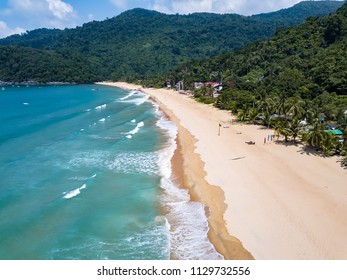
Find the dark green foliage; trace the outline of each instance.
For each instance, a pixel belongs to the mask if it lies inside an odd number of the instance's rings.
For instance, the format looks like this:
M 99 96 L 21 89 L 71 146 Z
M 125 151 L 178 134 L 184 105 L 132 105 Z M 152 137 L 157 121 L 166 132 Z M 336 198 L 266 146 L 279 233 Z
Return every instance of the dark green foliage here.
M 44 83 L 49 82 L 55 82 L 86 83 L 99 80 L 100 78 L 95 72 L 91 64 L 80 56 L 71 54 L 67 55 L 64 55 L 54 52 L 45 51 L 22 47 L 6 47 L 0 46 L 0 61 L 2 61 L 2 66 L 0 69 L 0 76 L 2 81 L 6 82 L 19 81 L 36 81 Z
M 29 32 L 23 35 L 16 35 L 0 40 L 0 45 L 13 45 L 36 49 L 31 51 L 30 59 L 27 55 L 30 50 L 18 47 L 14 53 L 10 47 L 11 57 L 23 57 L 17 72 L 5 55 L 1 55 L 0 64 L 9 66 L 1 70 L 0 80 L 5 79 L 15 81 L 34 79 L 41 82 L 58 78 L 62 81 L 77 81 L 82 82 L 108 79 L 133 81 L 146 79 L 152 81 L 158 80 L 159 76 L 168 73 L 177 66 L 192 59 L 201 59 L 240 48 L 253 41 L 266 39 L 273 35 L 278 28 L 291 26 L 302 23 L 307 17 L 325 15 L 336 10 L 342 2 L 318 2 L 300 3 L 292 8 L 274 13 L 248 17 L 230 14 L 221 15 L 215 14 L 201 13 L 186 15 L 167 15 L 156 12 L 139 9 L 131 10 L 111 19 L 100 22 L 91 22 L 74 29 L 56 30 L 40 29 Z M 245 64 L 241 60 L 239 72 L 249 74 L 251 78 L 256 78 L 257 72 L 250 72 L 254 60 Z M 68 67 L 77 68 L 78 71 L 71 71 Z M 334 80 L 328 86 L 335 86 Z M 44 69 L 46 66 L 55 69 Z M 333 38 L 328 38 L 329 43 Z M 1 52 L 6 52 L 4 47 Z M 35 70 L 36 63 L 39 67 Z
M 295 142 L 299 139 L 328 156 L 339 153 L 346 156 L 347 106 L 347 2 L 337 12 L 324 18 L 309 18 L 302 26 L 279 30 L 276 36 L 265 42 L 255 42 L 238 51 L 195 62 L 186 63 L 172 73 L 172 79 L 180 79 L 185 81 L 186 88 L 193 87 L 192 81 L 223 81 L 224 90 L 215 102 L 218 108 L 230 110 L 238 116 L 239 120 L 251 123 L 257 123 L 274 128 L 277 133 L 284 136 L 285 141 L 293 140 Z M 327 131 L 327 123 L 337 123 L 339 127 L 346 134 L 340 139 Z M 346 165 L 346 157 L 341 162 Z
M 325 18 L 310 18 L 301 26 L 280 31 L 276 36 L 265 42 L 257 42 L 249 45 L 236 52 L 220 55 L 212 58 L 184 64 L 175 70 L 172 74 L 172 78 L 185 81 L 186 87 L 191 88 L 194 81 L 218 81 L 223 80 L 224 86 L 255 92 L 260 95 L 284 95 L 288 97 L 296 95 L 306 99 L 313 99 L 326 91 L 330 93 L 334 92 L 340 95 L 347 95 L 347 37 L 346 32 L 347 20 L 344 14 L 347 3 L 337 13 Z M 333 29 L 338 31 L 329 36 L 329 43 L 326 38 L 333 23 Z

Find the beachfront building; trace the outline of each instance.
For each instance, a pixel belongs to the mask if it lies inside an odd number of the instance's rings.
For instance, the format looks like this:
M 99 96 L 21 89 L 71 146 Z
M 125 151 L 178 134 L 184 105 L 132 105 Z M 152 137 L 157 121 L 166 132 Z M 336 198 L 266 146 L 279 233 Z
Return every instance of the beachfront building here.
M 208 87 L 208 86 L 212 88 L 213 92 L 212 93 L 212 97 L 218 97 L 223 88 L 222 84 L 221 84 L 217 82 L 206 82 L 204 83 L 200 82 L 196 82 L 194 83 L 194 87 L 196 90 L 200 90 L 204 88 L 204 87 Z
M 199 90 L 200 88 L 201 90 L 204 85 L 204 83 L 200 82 L 195 82 L 194 84 L 194 88 L 198 90 Z

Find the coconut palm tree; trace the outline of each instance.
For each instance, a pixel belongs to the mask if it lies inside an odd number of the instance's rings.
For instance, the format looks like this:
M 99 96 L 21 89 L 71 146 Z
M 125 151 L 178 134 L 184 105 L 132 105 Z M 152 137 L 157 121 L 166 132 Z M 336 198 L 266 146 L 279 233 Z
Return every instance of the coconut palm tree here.
M 255 108 L 249 108 L 249 110 L 247 112 L 247 117 L 249 122 L 253 124 L 255 124 L 258 117 L 259 117 L 259 113 L 257 109 Z
M 275 99 L 275 103 L 276 113 L 279 115 L 286 115 L 287 111 L 287 106 L 286 97 L 283 93 L 282 95 L 280 95 Z
M 276 104 L 274 99 L 269 97 L 265 97 L 267 98 L 261 98 L 257 103 L 257 109 L 259 113 L 258 113 L 262 118 L 262 124 L 265 126 L 269 127 L 271 124 L 271 115 L 275 113 L 275 108 Z
M 313 147 L 317 148 L 321 148 L 321 144 L 323 140 L 324 135 L 323 137 L 324 130 L 323 126 L 319 120 L 320 119 L 316 119 L 313 125 L 313 130 L 309 132 L 306 138 L 307 143 Z
M 247 120 L 247 111 L 243 109 L 238 109 L 237 112 L 237 117 L 239 121 L 243 122 Z
M 323 138 L 321 144 L 322 149 L 325 156 L 331 156 L 336 153 L 336 151 L 338 144 L 338 140 L 332 133 L 326 132 L 323 134 Z
M 287 115 L 289 115 L 292 120 L 302 120 L 305 114 L 305 110 L 304 107 L 305 103 L 304 100 L 297 96 L 295 96 L 287 100 L 285 108 L 287 109 Z
M 289 136 L 293 138 L 294 142 L 296 142 L 296 138 L 299 136 L 302 131 L 302 127 L 299 119 L 294 118 L 294 119 L 291 120 L 287 122 L 286 132 L 288 135 Z
M 290 137 L 291 133 L 289 128 L 288 127 L 288 120 L 285 118 L 276 118 L 276 120 L 274 120 L 274 124 L 275 134 L 283 135 L 285 138 L 285 142 L 288 142 L 288 137 Z

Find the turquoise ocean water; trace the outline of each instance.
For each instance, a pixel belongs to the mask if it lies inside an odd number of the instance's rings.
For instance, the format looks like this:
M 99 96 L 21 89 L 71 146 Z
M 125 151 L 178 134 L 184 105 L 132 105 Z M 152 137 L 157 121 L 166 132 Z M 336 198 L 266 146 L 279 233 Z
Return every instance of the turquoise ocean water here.
M 40 259 L 44 260 L 59 259 L 125 259 L 218 259 L 222 259 L 207 238 L 208 227 L 203 204 L 189 201 L 187 191 L 178 188 L 172 183 L 170 161 L 176 146 L 175 140 L 177 129 L 142 92 L 129 92 L 118 88 L 96 85 L 81 86 L 7 87 L 0 89 L 0 259 Z

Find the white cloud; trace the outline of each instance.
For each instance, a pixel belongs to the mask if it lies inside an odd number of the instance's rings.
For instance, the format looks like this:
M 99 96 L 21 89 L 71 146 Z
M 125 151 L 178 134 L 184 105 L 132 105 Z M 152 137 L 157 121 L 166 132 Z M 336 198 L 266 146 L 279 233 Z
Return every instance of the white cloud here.
M 288 8 L 302 1 L 303 0 L 264 0 L 260 1 L 256 0 L 251 0 L 243 1 L 238 0 L 234 1 L 230 1 L 238 6 L 235 7 L 236 12 L 241 14 L 248 15 L 263 13 L 271 12 L 279 10 L 284 8 Z M 229 2 L 227 1 L 222 1 L 225 2 Z
M 126 0 L 110 0 L 110 3 L 114 5 L 116 7 L 120 9 L 126 9 L 127 5 Z
M 174 1 L 172 4 L 172 9 L 177 13 L 185 14 L 190 13 L 193 11 L 196 12 L 212 12 L 213 2 L 212 0 L 191 0 L 187 1 Z
M 152 4 L 151 9 L 166 13 L 174 13 L 187 14 L 197 12 L 227 13 L 236 13 L 245 15 L 249 15 L 268 12 L 290 7 L 297 3 L 298 3 L 302 0 L 261 0 L 263 1 L 255 0 L 155 0 L 153 6 Z
M 25 30 L 23 28 L 17 27 L 13 29 L 10 28 L 5 22 L 1 21 L 0 22 L 0 38 L 2 38 L 15 34 L 20 34 L 25 32 Z
M 16 13 L 21 12 L 19 13 L 27 12 L 31 13 L 32 12 L 39 11 L 43 11 L 44 9 L 45 0 L 40 0 L 36 1 L 32 0 L 9 0 L 9 3 L 10 9 L 12 13 Z
M 70 17 L 74 12 L 73 8 L 71 5 L 64 2 L 60 0 L 47 0 L 48 4 L 49 11 L 57 18 L 61 20 L 65 20 L 65 19 Z
M 8 8 L 5 10 L 7 15 L 12 17 L 12 19 L 16 18 L 16 21 L 21 22 L 25 22 L 28 28 L 29 29 L 40 28 L 38 27 L 57 28 L 72 27 L 76 25 L 76 21 L 78 17 L 76 13 L 71 5 L 65 1 L 61 0 L 8 0 Z

